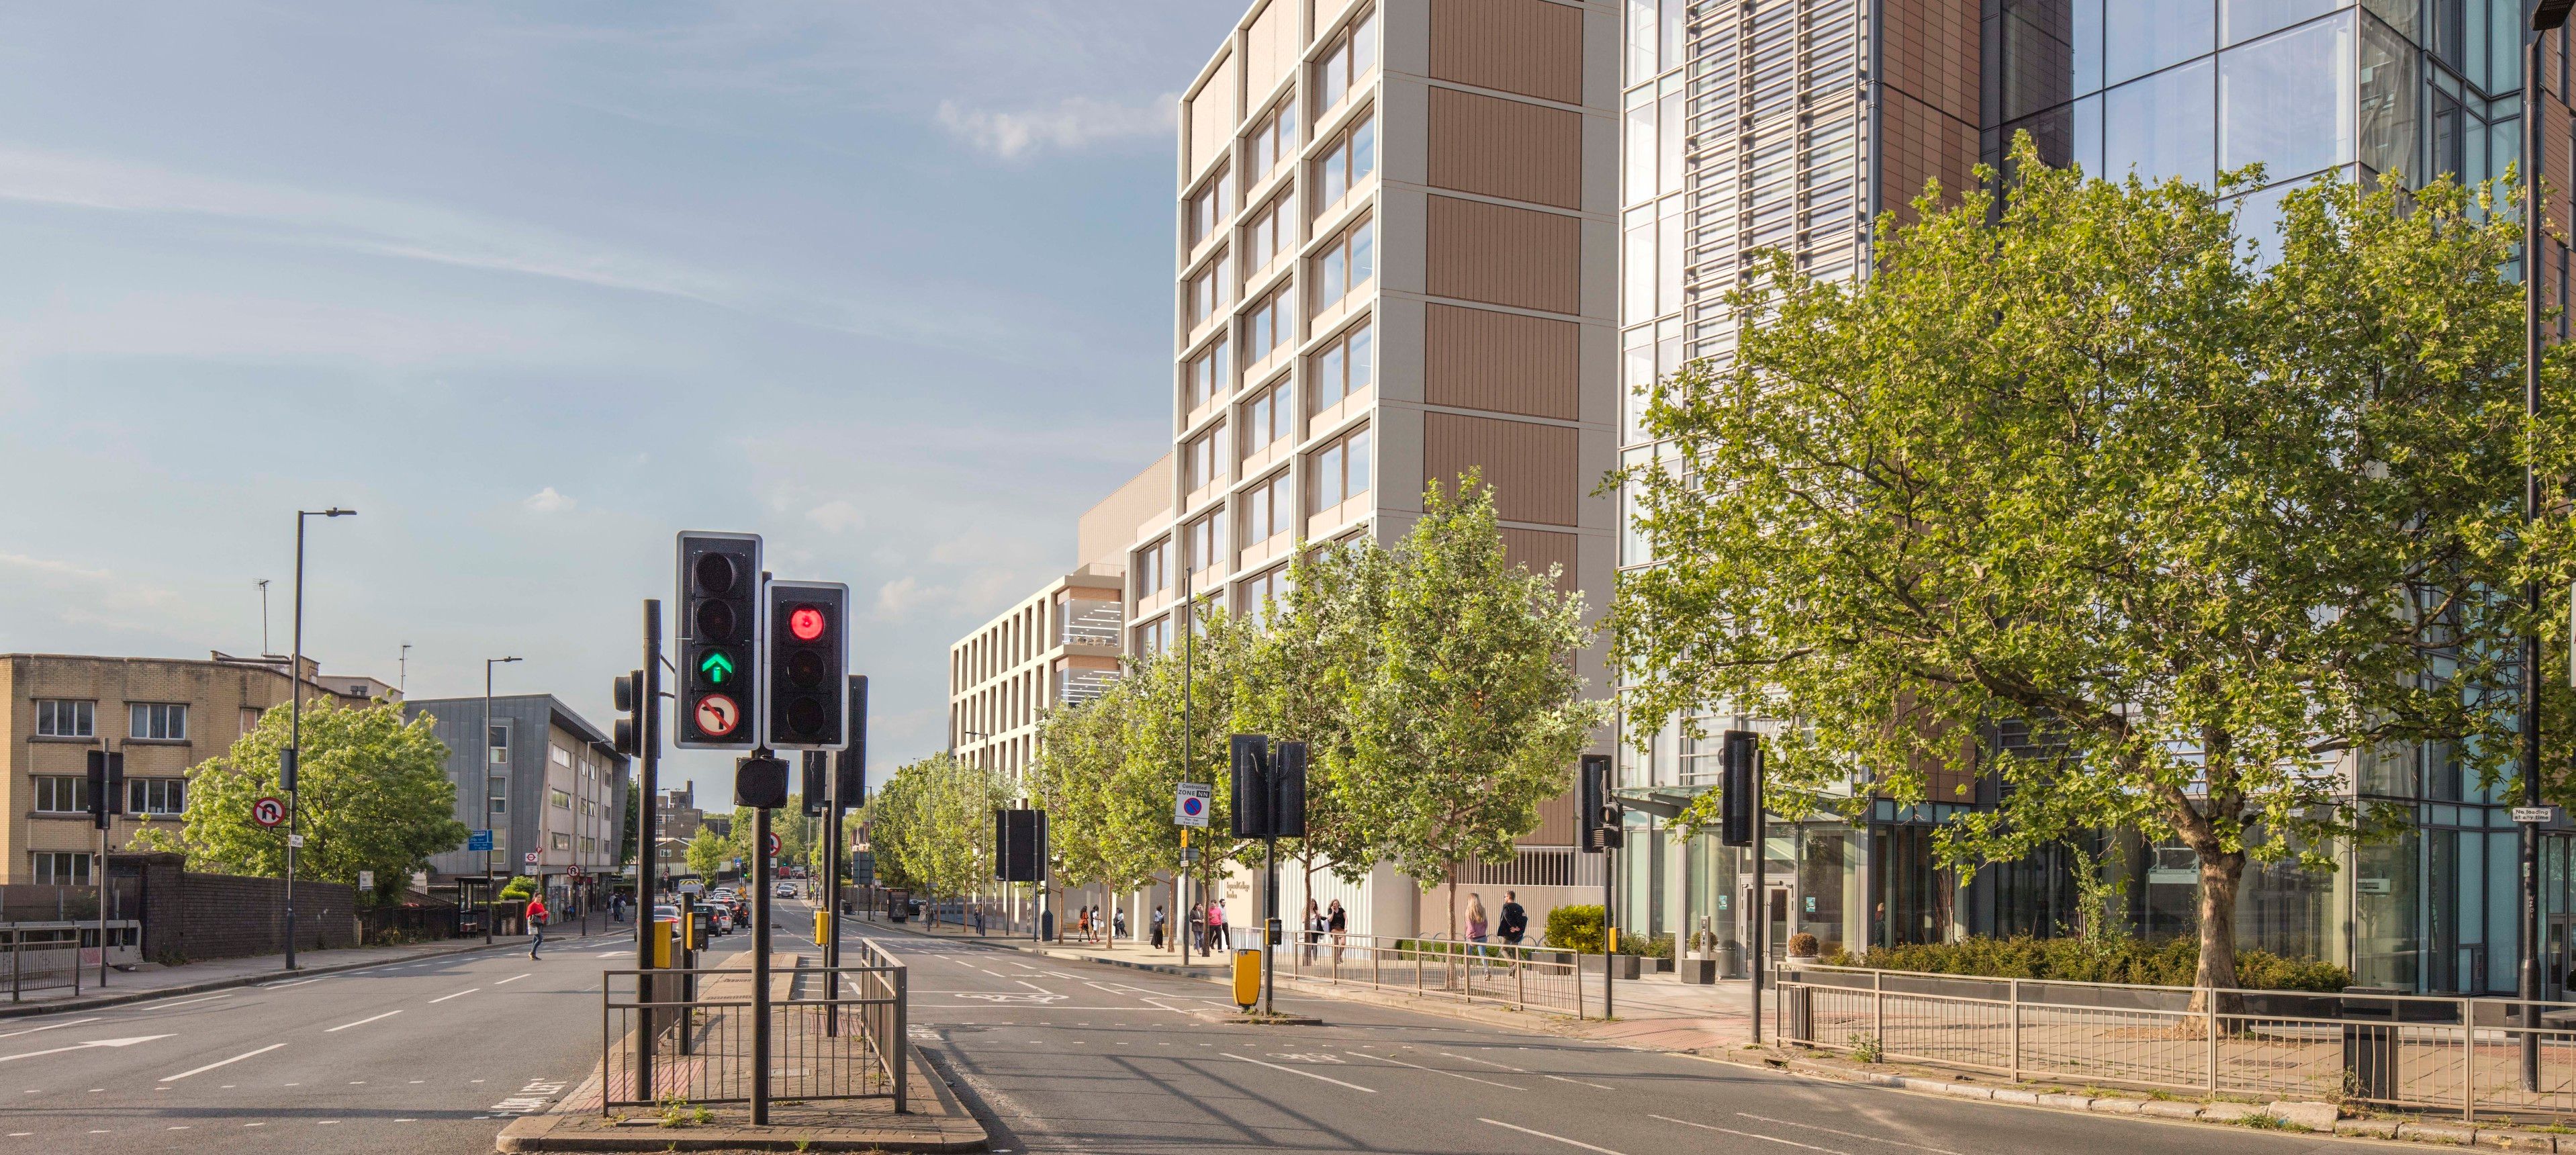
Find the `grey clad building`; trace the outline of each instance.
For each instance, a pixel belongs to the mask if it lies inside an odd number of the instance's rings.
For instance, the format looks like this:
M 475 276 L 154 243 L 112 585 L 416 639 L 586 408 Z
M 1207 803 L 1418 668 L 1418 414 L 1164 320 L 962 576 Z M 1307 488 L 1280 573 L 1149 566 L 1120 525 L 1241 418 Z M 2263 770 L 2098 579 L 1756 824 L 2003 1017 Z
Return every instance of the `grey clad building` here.
M 578 894 L 604 893 L 605 884 L 593 880 L 618 873 L 627 805 L 629 759 L 615 752 L 607 735 L 549 693 L 491 697 L 489 730 L 485 731 L 485 698 L 414 699 L 403 704 L 407 717 L 431 716 L 437 738 L 449 749 L 447 773 L 457 787 L 457 818 L 471 829 L 490 828 L 494 834 L 489 868 L 500 878 L 526 873 L 542 878 L 549 902 L 560 906 Z M 432 878 L 440 883 L 485 875 L 486 855 L 461 849 L 431 857 Z
M 2500 176 L 2521 154 L 2520 0 L 1940 0 L 1898 5 L 1839 0 L 1622 0 L 1621 25 L 1620 443 L 1624 462 L 1651 460 L 1662 451 L 1640 431 L 1636 390 L 1695 357 L 1726 363 L 1738 323 L 1721 301 L 1755 248 L 1788 248 L 1812 276 L 1866 277 L 1870 221 L 1906 211 L 1930 178 L 1952 191 L 1968 187 L 1978 162 L 2001 165 L 2014 132 L 2029 130 L 2047 161 L 2111 177 L 2213 179 L 2256 162 L 2265 175 L 2240 198 L 2248 237 L 2271 236 L 2281 195 L 2306 180 L 2453 173 L 2473 181 Z M 1666 830 L 1663 819 L 1716 782 L 1716 741 L 1691 741 L 1672 728 L 1620 749 L 1620 793 L 1634 809 L 1618 876 L 1620 923 L 1636 932 L 1747 941 L 1754 917 L 1767 919 L 1774 947 L 1799 930 L 1854 948 L 1986 934 L 2065 933 L 2076 902 L 2068 861 L 2052 855 L 1985 868 L 1968 884 L 1934 862 L 1931 836 L 1940 823 L 1994 802 L 1992 783 L 1934 782 L 1933 794 L 1962 801 L 1910 807 L 1875 799 L 1864 822 L 1773 820 L 1765 894 L 1751 894 L 1751 854 Z M 2482 789 L 2442 745 L 2347 756 L 2340 770 L 2354 796 L 2406 807 L 2416 820 L 2398 841 L 2339 849 L 2334 874 L 2250 866 L 2238 913 L 2242 945 L 2345 964 L 2362 983 L 2433 992 L 2510 993 L 2516 980 L 2517 837 L 2501 789 Z M 2197 903 L 2196 860 L 2187 848 L 2134 841 L 2124 848 L 2131 923 L 2150 937 L 2190 934 Z M 2555 32 L 2543 43 L 2542 174 L 2556 191 L 2572 188 L 2568 44 Z M 2563 993 L 2571 920 L 2569 837 L 2543 840 L 2551 998 Z M 2568 304 L 2566 246 L 2545 239 L 2537 261 L 2546 300 Z M 1621 567 L 1656 565 L 1645 541 L 1622 532 Z M 1767 725 L 1711 702 L 1706 728 Z M 1999 756 L 2028 737 L 2009 724 L 1987 736 Z M 2550 215 L 2570 219 L 2563 194 Z

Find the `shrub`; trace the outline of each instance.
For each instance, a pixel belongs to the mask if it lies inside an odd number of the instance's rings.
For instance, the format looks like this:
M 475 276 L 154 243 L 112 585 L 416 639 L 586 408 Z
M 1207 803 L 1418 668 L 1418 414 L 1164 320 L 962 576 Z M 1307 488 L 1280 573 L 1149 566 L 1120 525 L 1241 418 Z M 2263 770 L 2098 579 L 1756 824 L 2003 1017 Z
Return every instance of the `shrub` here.
M 533 896 L 536 892 L 536 878 L 528 875 L 519 875 L 513 877 L 502 887 L 497 896 L 497 901 L 509 901 L 525 899 Z
M 1599 953 L 1603 948 L 1604 908 L 1600 904 L 1555 907 L 1548 914 L 1545 929 L 1545 941 L 1549 947 L 1584 953 Z
M 1816 957 L 1820 951 L 1820 939 L 1812 933 L 1801 932 L 1790 935 L 1787 945 L 1787 953 L 1794 957 Z
M 1673 941 L 1670 936 L 1657 936 L 1641 934 L 1634 935 L 1623 933 L 1619 941 L 1619 953 L 1654 959 L 1664 959 L 1672 957 Z
M 1840 964 L 1929 973 L 2162 986 L 2191 986 L 2198 959 L 2196 940 L 2179 938 L 2155 943 L 2134 940 L 2099 944 L 2072 938 L 2041 939 L 2017 935 L 2010 938 L 1970 938 L 1956 942 L 1872 948 L 1858 956 L 1839 951 L 1832 959 Z M 2246 989 L 2336 991 L 2352 983 L 2351 973 L 2339 966 L 2313 960 L 2289 959 L 2258 950 L 2242 950 L 2238 956 L 2238 985 Z

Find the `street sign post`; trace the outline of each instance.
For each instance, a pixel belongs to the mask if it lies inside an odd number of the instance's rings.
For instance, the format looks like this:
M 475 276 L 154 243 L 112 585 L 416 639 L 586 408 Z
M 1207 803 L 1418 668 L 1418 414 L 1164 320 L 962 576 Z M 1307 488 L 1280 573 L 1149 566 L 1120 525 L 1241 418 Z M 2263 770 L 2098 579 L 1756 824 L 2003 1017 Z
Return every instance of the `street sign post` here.
M 529 851 L 524 853 L 523 860 L 526 864 L 535 864 L 539 862 L 540 858 L 540 852 L 536 851 Z
M 1205 829 L 1209 824 L 1209 814 L 1212 795 L 1212 784 L 1177 783 L 1173 821 L 1177 825 Z
M 357 888 L 362 891 L 372 890 L 374 886 L 374 875 L 372 870 L 359 870 L 358 875 Z
M 273 797 L 261 797 L 254 802 L 251 809 L 251 816 L 254 822 L 265 828 L 272 828 L 284 822 L 286 815 L 284 803 L 280 799 Z
M 779 857 L 782 851 L 783 843 L 780 835 L 773 831 L 766 836 L 767 855 L 773 860 Z
M 2521 824 L 2547 825 L 2556 821 L 2558 809 L 2554 806 L 2544 805 L 2540 806 L 2518 806 L 2511 809 L 2511 816 L 2514 822 Z
M 465 849 L 471 852 L 490 852 L 493 848 L 493 832 L 489 829 L 471 830 Z

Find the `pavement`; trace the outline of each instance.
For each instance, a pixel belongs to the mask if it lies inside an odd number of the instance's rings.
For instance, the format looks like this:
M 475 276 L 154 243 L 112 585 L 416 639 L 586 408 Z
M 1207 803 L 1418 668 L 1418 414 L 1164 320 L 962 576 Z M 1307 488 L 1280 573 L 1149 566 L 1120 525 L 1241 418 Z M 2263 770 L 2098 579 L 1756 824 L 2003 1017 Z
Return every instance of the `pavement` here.
M 489 945 L 479 938 L 376 947 L 299 951 L 295 973 L 285 972 L 282 955 L 274 954 L 197 962 L 176 966 L 145 963 L 128 972 L 111 969 L 106 986 L 96 985 L 94 972 L 85 976 L 77 995 L 69 985 L 27 992 L 19 1003 L 0 1002 L 0 1019 L 127 1004 L 138 1001 L 252 985 L 279 978 L 314 975 L 404 961 L 485 950 L 526 949 L 526 936 L 499 936 Z M 631 937 L 631 926 L 618 927 Z
M 2315 1150 L 2340 1140 L 2127 1117 L 2096 1117 L 1823 1080 L 1553 1032 L 1536 1023 L 1489 1022 L 1281 989 L 1280 1010 L 1321 1019 L 1317 1026 L 1226 1024 L 1223 992 L 1204 979 L 1133 966 L 1115 970 L 981 942 L 911 933 L 889 924 L 858 922 L 849 933 L 874 939 L 911 965 L 912 1029 L 919 1049 L 991 1131 L 995 1153 L 1259 1151 L 1638 1155 L 1680 1149 L 1869 1155 L 2059 1154 L 2068 1151 L 2283 1153 Z M 1148 952 L 1120 948 L 1132 964 Z

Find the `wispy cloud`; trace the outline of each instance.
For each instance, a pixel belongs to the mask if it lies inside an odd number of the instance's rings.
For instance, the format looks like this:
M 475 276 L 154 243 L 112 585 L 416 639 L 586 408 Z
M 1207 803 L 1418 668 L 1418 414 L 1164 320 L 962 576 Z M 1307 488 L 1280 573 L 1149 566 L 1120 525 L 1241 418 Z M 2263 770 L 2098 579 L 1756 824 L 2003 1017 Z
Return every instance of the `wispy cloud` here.
M 847 533 L 862 527 L 866 522 L 865 512 L 847 499 L 837 499 L 810 509 L 805 514 L 808 521 L 829 532 L 836 533 Z
M 551 514 L 569 511 L 577 505 L 576 499 L 563 494 L 552 486 L 548 486 L 522 500 L 521 505 L 530 512 L 538 514 Z
M 1165 93 L 1138 107 L 1086 96 L 1064 97 L 1051 105 L 1017 111 L 972 110 L 952 100 L 941 101 L 934 117 L 939 126 L 979 150 L 1006 160 L 1041 151 L 1078 151 L 1095 145 L 1144 137 L 1167 138 L 1176 125 L 1177 94 Z

